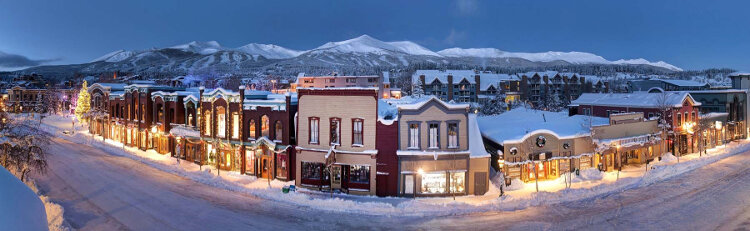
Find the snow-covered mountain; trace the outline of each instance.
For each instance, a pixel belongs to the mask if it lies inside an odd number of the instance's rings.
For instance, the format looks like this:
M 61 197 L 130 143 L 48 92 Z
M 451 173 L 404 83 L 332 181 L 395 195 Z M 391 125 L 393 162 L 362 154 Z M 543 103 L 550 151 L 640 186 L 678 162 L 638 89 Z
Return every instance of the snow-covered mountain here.
M 466 57 L 489 58 L 520 58 L 535 62 L 540 62 L 563 61 L 573 64 L 607 64 L 630 65 L 647 65 L 666 68 L 675 71 L 682 71 L 682 69 L 662 61 L 655 62 L 651 62 L 642 58 L 626 60 L 622 59 L 615 61 L 610 61 L 600 56 L 591 53 L 581 52 L 558 52 L 554 51 L 535 53 L 513 52 L 508 52 L 493 48 L 450 48 L 436 52 L 446 57 Z
M 470 68 L 478 66 L 521 69 L 526 68 L 543 69 L 550 67 L 590 64 L 603 65 L 629 65 L 653 69 L 659 72 L 681 71 L 682 69 L 662 61 L 652 62 L 642 59 L 637 59 L 610 61 L 595 54 L 583 52 L 543 52 L 537 53 L 509 52 L 494 48 L 451 48 L 435 52 L 411 41 L 399 41 L 385 42 L 367 35 L 363 35 L 352 39 L 335 42 L 328 42 L 311 50 L 301 51 L 270 44 L 251 43 L 237 48 L 224 47 L 215 41 L 202 42 L 196 41 L 164 48 L 155 48 L 143 50 L 120 50 L 112 52 L 93 60 L 89 63 L 52 66 L 43 66 L 26 69 L 27 72 L 53 70 L 57 73 L 72 72 L 89 72 L 96 73 L 116 71 L 162 73 L 237 73 L 242 74 L 251 73 L 278 74 L 282 72 L 318 70 L 322 71 L 339 69 L 358 70 L 369 70 L 404 67 L 415 64 L 425 64 L 431 66 L 449 65 Z
M 329 42 L 310 51 L 312 53 L 330 52 L 364 54 L 375 54 L 379 55 L 386 54 L 391 54 L 395 52 L 410 55 L 421 55 L 440 56 L 440 55 L 415 43 L 408 41 L 384 42 L 376 39 L 367 35 L 363 35 L 356 38 L 338 42 Z
M 270 59 L 283 59 L 296 57 L 305 52 L 301 51 L 294 50 L 271 44 L 263 44 L 251 43 L 241 47 L 235 49 L 244 52 L 248 54 L 255 55 L 260 55 Z

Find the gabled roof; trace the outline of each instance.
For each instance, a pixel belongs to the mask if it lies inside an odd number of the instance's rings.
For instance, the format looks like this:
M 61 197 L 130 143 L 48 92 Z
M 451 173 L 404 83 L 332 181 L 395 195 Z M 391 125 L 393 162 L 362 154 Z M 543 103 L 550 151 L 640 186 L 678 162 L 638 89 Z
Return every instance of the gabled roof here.
M 461 109 L 467 109 L 471 106 L 469 104 L 465 104 L 449 103 L 445 102 L 434 96 L 427 96 L 429 97 L 418 98 L 411 102 L 405 103 L 399 103 L 395 101 L 390 102 L 396 102 L 396 107 L 400 110 L 418 110 L 425 106 L 428 103 L 433 101 L 438 103 L 447 108 L 452 110 Z
M 570 106 L 588 105 L 601 106 L 631 107 L 646 108 L 658 108 L 662 103 L 674 107 L 682 107 L 682 103 L 687 99 L 691 100 L 695 106 L 699 106 L 702 104 L 694 100 L 688 92 L 670 91 L 662 93 L 634 92 L 635 93 L 584 93 L 577 99 L 571 102 Z

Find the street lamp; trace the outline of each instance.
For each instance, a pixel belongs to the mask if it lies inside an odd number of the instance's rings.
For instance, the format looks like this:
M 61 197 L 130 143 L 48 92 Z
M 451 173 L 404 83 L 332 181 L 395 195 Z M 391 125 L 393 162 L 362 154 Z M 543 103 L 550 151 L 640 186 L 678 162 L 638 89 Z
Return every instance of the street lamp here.
M 619 152 L 620 146 L 618 143 L 616 146 L 616 154 L 618 162 L 619 162 L 618 165 L 617 180 L 619 180 L 619 176 L 622 166 L 622 161 L 621 154 Z

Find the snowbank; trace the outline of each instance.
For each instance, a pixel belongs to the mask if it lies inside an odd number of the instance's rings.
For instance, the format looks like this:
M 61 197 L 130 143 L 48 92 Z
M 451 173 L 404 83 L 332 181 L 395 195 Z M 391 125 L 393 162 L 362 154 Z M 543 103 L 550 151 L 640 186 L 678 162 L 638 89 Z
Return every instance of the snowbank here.
M 46 221 L 47 217 L 44 205 L 38 196 L 27 186 L 4 168 L 0 168 L 0 222 L 3 230 L 48 230 Z

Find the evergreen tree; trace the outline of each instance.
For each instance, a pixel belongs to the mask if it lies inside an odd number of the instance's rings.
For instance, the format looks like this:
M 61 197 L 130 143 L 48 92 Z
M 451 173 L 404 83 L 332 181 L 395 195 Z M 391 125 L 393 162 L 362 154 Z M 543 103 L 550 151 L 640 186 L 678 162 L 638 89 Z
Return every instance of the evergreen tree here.
M 87 83 L 88 82 L 84 81 L 81 89 L 78 96 L 77 101 L 75 112 L 76 117 L 79 121 L 83 121 L 84 117 L 90 110 L 90 96 L 88 92 Z

